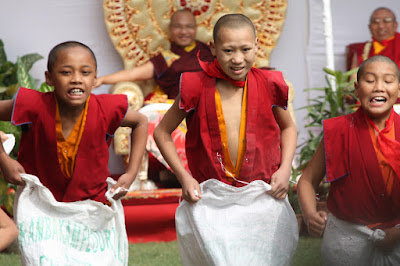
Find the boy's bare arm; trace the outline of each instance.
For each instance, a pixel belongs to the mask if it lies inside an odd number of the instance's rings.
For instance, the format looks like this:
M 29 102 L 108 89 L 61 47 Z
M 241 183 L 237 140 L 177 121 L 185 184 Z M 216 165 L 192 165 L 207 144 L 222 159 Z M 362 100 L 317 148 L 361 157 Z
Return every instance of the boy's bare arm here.
M 201 194 L 200 187 L 198 183 L 185 169 L 176 151 L 176 148 L 172 139 L 171 134 L 187 115 L 185 111 L 179 109 L 179 99 L 177 98 L 172 106 L 165 115 L 162 120 L 156 128 L 154 132 L 154 138 L 164 158 L 167 162 L 175 174 L 178 180 L 182 186 L 182 195 L 185 200 L 192 203 L 197 201 L 201 198 Z M 194 190 L 197 190 L 198 195 L 195 194 Z
M 5 151 L 2 144 L 0 146 L 0 168 L 6 181 L 15 185 L 23 185 L 24 183 L 19 173 L 25 173 L 24 169 L 20 163 L 10 157 Z M 10 121 L 11 119 L 14 102 L 14 99 L 10 100 L 6 100 L 0 101 L 0 121 Z
M 129 110 L 125 116 L 124 120 L 121 125 L 125 127 L 132 127 L 131 138 L 130 157 L 127 169 L 125 173 L 119 177 L 117 182 L 112 189 L 112 192 L 119 187 L 124 188 L 118 194 L 114 196 L 114 199 L 118 199 L 126 194 L 130 186 L 136 177 L 139 168 L 142 161 L 143 156 L 146 144 L 148 131 L 148 122 L 146 116 L 138 112 Z
M 144 64 L 140 66 L 136 67 L 132 69 L 127 69 L 123 70 L 107 75 L 98 78 L 95 87 L 98 87 L 103 84 L 115 84 L 119 82 L 128 81 L 137 81 L 148 80 L 154 77 L 154 68 L 153 64 L 149 61 Z
M 298 184 L 298 191 L 299 201 L 304 218 L 305 222 L 307 225 L 309 233 L 314 236 L 321 236 L 324 232 L 327 216 L 326 212 L 322 211 L 317 212 L 316 190 L 321 182 L 325 174 L 325 159 L 323 141 L 322 139 L 315 153 L 307 166 L 303 172 Z
M 280 145 L 281 149 L 281 163 L 279 168 L 271 177 L 271 189 L 268 193 L 278 199 L 283 199 L 286 197 L 289 186 L 289 181 L 291 173 L 292 163 L 297 143 L 297 130 L 295 125 L 293 121 L 290 116 L 289 112 L 279 107 L 273 107 L 273 111 L 275 119 L 280 129 L 281 133 L 281 141 Z
M 18 230 L 15 224 L 9 216 L 1 209 L 0 210 L 0 251 L 1 251 L 7 247 L 12 241 L 18 237 Z
M 397 247 L 399 245 L 400 241 L 400 228 L 396 227 L 392 227 L 384 230 L 384 231 L 386 234 L 385 238 L 383 240 L 376 242 L 377 246 L 382 250 L 385 252 L 389 253 L 393 251 L 393 249 Z

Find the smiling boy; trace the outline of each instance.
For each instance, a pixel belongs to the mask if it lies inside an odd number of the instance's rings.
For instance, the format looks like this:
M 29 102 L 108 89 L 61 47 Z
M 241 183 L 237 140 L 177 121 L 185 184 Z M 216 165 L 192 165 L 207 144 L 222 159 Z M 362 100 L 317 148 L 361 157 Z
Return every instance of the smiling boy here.
M 202 250 L 203 263 L 219 265 L 238 265 L 251 262 L 253 257 L 257 262 L 267 265 L 271 262 L 270 253 L 260 246 L 273 247 L 272 243 L 264 238 L 265 234 L 281 231 L 274 226 L 269 227 L 268 218 L 263 216 L 271 211 L 257 207 L 255 212 L 245 213 L 266 198 L 272 199 L 283 208 L 286 201 L 275 199 L 285 199 L 287 192 L 292 160 L 296 146 L 296 128 L 286 108 L 288 96 L 288 89 L 280 72 L 261 70 L 252 67 L 257 51 L 257 39 L 253 24 L 246 16 L 239 14 L 229 14 L 220 18 L 214 28 L 211 50 L 216 59 L 211 63 L 199 62 L 205 72 L 183 73 L 180 82 L 180 94 L 154 132 L 154 137 L 160 150 L 181 184 L 184 201 L 179 206 L 176 215 L 178 239 L 183 264 L 201 263 L 195 253 Z M 185 117 L 187 122 L 186 151 L 190 173 L 186 172 L 180 161 L 171 138 L 171 133 Z M 287 249 L 280 249 L 281 266 L 290 262 L 297 241 L 297 231 L 289 226 L 286 230 L 290 240 L 285 243 Z M 219 219 L 208 211 L 197 215 L 191 212 L 203 207 L 215 210 L 214 205 L 222 209 L 215 214 L 236 212 L 240 220 L 226 217 Z M 193 234 L 201 238 L 197 243 L 204 243 L 204 247 L 199 247 L 194 244 L 185 253 L 187 242 L 193 235 L 184 232 L 187 225 L 195 231 L 210 228 L 214 233 L 202 231 Z M 240 252 L 230 250 L 229 246 L 241 243 L 230 237 L 240 236 L 241 241 L 249 240 Z M 255 198 L 243 203 L 244 196 L 240 196 L 255 187 L 259 194 L 251 193 Z M 215 192 L 233 196 L 228 200 L 215 199 L 211 194 Z M 281 223 L 295 223 L 292 209 L 287 205 L 290 210 L 286 212 L 288 220 Z M 196 219 L 190 225 L 180 219 L 187 214 L 189 220 Z M 242 233 L 243 227 L 229 226 L 237 222 L 246 226 L 246 233 Z M 229 233 L 225 234 L 217 229 L 217 224 L 221 224 Z M 201 217 L 210 217 L 211 221 L 195 221 Z M 204 239 L 211 235 L 216 238 L 211 241 Z M 268 183 L 272 188 L 267 192 Z
M 147 118 L 140 113 L 129 110 L 126 95 L 95 95 L 91 93 L 97 78 L 97 65 L 95 57 L 91 49 L 85 45 L 78 42 L 70 41 L 55 46 L 49 54 L 48 63 L 48 69 L 45 73 L 47 85 L 54 86 L 54 92 L 42 93 L 30 89 L 20 88 L 15 99 L 0 101 L 0 121 L 11 121 L 15 125 L 21 125 L 23 129 L 18 157 L 18 161 L 11 159 L 0 146 L 0 166 L 6 181 L 18 185 L 24 185 L 20 173 L 27 173 L 37 176 L 40 180 L 52 193 L 57 201 L 69 202 L 90 199 L 104 203 L 108 202 L 105 196 L 107 189 L 106 179 L 109 175 L 108 168 L 108 155 L 109 139 L 119 126 L 128 126 L 132 128 L 132 140 L 131 159 L 125 174 L 121 175 L 113 189 L 120 187 L 128 189 L 135 177 L 144 151 L 147 133 Z M 119 198 L 127 192 L 122 190 L 115 198 Z
M 355 113 L 340 117 L 324 120 L 324 137 L 312 159 L 300 179 L 298 187 L 300 204 L 310 234 L 317 236 L 325 235 L 322 249 L 324 262 L 328 265 L 392 265 L 400 263 L 400 230 L 397 225 L 400 224 L 400 179 L 400 116 L 394 112 L 393 107 L 399 94 L 400 84 L 399 70 L 396 64 L 387 57 L 379 55 L 370 58 L 363 62 L 358 70 L 355 91 L 361 105 Z M 327 204 L 329 215 L 323 211 L 316 212 L 316 204 L 315 191 L 325 174 L 327 179 L 331 184 Z

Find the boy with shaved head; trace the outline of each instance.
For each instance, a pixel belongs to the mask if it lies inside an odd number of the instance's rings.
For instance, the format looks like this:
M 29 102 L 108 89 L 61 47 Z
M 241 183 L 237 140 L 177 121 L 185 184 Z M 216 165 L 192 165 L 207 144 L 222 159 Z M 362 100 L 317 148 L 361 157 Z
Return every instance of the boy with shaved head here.
M 398 66 L 388 57 L 378 55 L 368 59 L 362 63 L 358 71 L 355 86 L 355 91 L 361 106 L 355 113 L 344 116 L 328 119 L 323 122 L 324 138 L 300 179 L 298 187 L 299 199 L 306 224 L 311 235 L 318 236 L 324 235 L 322 250 L 324 265 L 399 265 L 400 261 L 400 144 L 400 116 L 394 112 L 393 107 L 399 94 L 400 83 Z M 315 191 L 325 175 L 327 180 L 331 184 L 327 204 L 329 214 L 323 211 L 317 211 Z
M 211 50 L 216 59 L 211 63 L 199 62 L 204 72 L 183 73 L 180 83 L 180 93 L 177 99 L 154 132 L 155 139 L 164 157 L 171 167 L 182 186 L 184 200 L 178 208 L 176 215 L 177 232 L 181 258 L 184 265 L 198 264 L 219 265 L 270 265 L 276 258 L 278 266 L 289 264 L 297 243 L 298 234 L 293 212 L 286 198 L 292 162 L 296 145 L 296 128 L 286 108 L 288 96 L 288 88 L 280 72 L 252 68 L 257 50 L 257 40 L 254 27 L 250 19 L 240 14 L 229 14 L 220 18 L 214 28 Z M 187 122 L 186 149 L 190 173 L 186 172 L 182 166 L 171 138 L 171 133 L 185 117 Z

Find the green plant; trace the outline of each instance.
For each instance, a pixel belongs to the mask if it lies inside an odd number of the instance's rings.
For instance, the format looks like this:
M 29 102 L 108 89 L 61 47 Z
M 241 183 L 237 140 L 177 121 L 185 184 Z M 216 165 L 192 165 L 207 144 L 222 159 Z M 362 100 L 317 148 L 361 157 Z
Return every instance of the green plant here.
M 0 100 L 12 99 L 19 87 L 24 87 L 33 89 L 37 89 L 35 81 L 29 73 L 30 70 L 35 62 L 43 58 L 41 55 L 34 53 L 25 55 L 21 57 L 18 57 L 15 63 L 8 61 L 2 40 L 0 40 Z M 11 216 L 13 212 L 13 207 L 15 186 L 4 181 L 1 175 L 0 180 L 0 206 L 3 206 Z M 16 140 L 14 148 L 10 155 L 15 159 L 17 155 L 16 154 L 19 148 L 19 142 L 21 135 L 21 128 L 17 127 L 6 121 L 0 121 L 0 131 L 14 135 Z M 49 89 L 48 86 L 42 85 L 41 90 Z
M 316 150 L 322 138 L 322 121 L 325 119 L 331 118 L 348 114 L 354 111 L 354 105 L 346 104 L 346 99 L 355 99 L 353 84 L 354 80 L 353 79 L 349 80 L 350 76 L 356 72 L 358 68 L 343 73 L 339 70 L 335 71 L 324 67 L 323 71 L 327 74 L 326 78 L 327 86 L 322 88 L 316 88 L 306 89 L 306 91 L 314 92 L 314 97 L 310 99 L 310 105 L 301 108 L 307 110 L 307 114 L 305 118 L 311 121 L 304 127 L 309 128 L 308 133 L 308 139 L 303 143 L 299 145 L 300 148 L 299 165 L 296 170 L 300 171 L 305 168 Z

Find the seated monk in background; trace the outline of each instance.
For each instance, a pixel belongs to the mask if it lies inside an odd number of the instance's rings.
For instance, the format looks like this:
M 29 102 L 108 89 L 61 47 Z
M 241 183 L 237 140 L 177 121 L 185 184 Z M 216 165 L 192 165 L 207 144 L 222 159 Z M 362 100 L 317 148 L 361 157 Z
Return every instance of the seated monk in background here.
M 373 39 L 366 42 L 357 43 L 353 43 L 347 46 L 347 70 L 349 70 L 357 67 L 365 60 L 375 55 L 383 55 L 388 57 L 394 61 L 400 67 L 400 35 L 397 31 L 398 24 L 395 15 L 392 10 L 385 7 L 380 7 L 375 9 L 370 17 L 369 29 Z M 353 77 L 355 77 L 355 73 Z
M 181 73 L 186 72 L 195 72 L 201 70 L 196 54 L 200 51 L 200 58 L 204 61 L 212 61 L 214 58 L 209 49 L 208 45 L 196 40 L 195 39 L 197 31 L 197 23 L 195 17 L 190 10 L 177 10 L 171 17 L 169 28 L 171 41 L 171 46 L 170 50 L 164 51 L 152 58 L 144 64 L 132 69 L 126 69 L 98 78 L 97 87 L 103 84 L 113 84 L 125 81 L 142 81 L 154 78 L 159 88 L 156 92 L 160 89 L 163 93 L 167 94 L 169 99 L 175 99 L 179 92 L 179 81 Z M 151 97 L 145 97 L 148 99 Z

